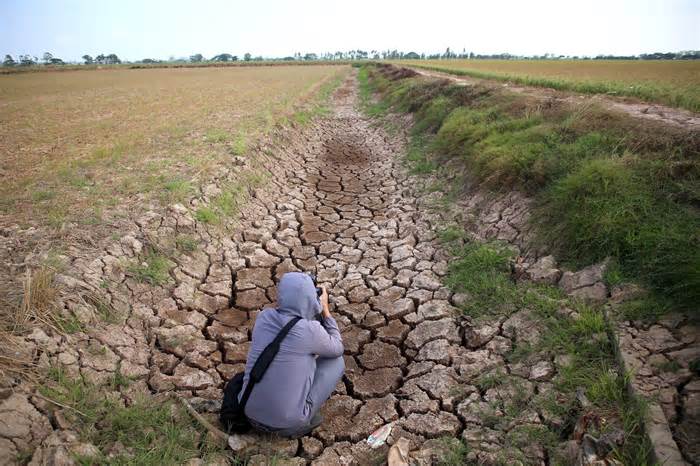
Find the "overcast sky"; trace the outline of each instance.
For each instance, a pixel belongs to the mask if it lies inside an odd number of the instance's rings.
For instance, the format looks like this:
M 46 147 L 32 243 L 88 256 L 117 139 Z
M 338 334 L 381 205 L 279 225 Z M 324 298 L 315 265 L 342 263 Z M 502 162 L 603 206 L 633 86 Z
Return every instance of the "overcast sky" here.
M 591 55 L 602 54 L 636 54 L 646 52 L 700 49 L 700 0 L 491 0 L 419 1 L 353 0 L 340 2 L 328 0 L 164 0 L 0 0 L 0 53 L 42 55 L 46 50 L 66 60 L 77 60 L 84 54 L 116 53 L 122 59 L 183 57 L 200 52 L 206 57 L 225 52 L 241 56 L 245 53 L 274 57 L 310 52 L 395 49 L 428 53 L 444 51 L 446 47 L 482 53 Z

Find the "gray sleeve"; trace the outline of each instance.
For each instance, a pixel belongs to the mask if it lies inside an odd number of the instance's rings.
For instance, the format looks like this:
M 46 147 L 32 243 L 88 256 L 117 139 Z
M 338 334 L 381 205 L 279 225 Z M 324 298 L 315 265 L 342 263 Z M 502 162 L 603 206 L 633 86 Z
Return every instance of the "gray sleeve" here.
M 331 317 L 323 319 L 323 325 L 317 321 L 312 321 L 308 328 L 310 332 L 310 352 L 318 355 L 322 357 L 338 357 L 343 355 L 344 349 L 341 336 L 335 319 Z

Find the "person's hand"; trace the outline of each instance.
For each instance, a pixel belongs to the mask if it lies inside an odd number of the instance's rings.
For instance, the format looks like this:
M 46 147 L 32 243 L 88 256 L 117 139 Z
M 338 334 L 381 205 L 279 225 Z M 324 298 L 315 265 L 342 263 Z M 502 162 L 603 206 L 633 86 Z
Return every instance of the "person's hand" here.
M 322 292 L 319 298 L 322 308 L 322 317 L 327 318 L 331 316 L 330 312 L 329 303 L 329 296 L 325 285 L 321 285 Z

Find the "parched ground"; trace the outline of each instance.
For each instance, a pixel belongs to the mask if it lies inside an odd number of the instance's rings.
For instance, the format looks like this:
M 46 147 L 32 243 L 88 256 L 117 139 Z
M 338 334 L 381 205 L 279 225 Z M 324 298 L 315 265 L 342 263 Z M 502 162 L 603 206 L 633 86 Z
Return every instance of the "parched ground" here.
M 371 451 L 364 441 L 375 428 L 394 422 L 389 445 L 403 437 L 409 439 L 416 464 L 435 464 L 444 448 L 443 437 L 461 438 L 470 449 L 468 460 L 488 464 L 506 460 L 545 465 L 551 460 L 543 446 L 518 434 L 563 421 L 533 400 L 555 395 L 552 380 L 569 361 L 544 354 L 517 363 L 504 357 L 518 344 L 537 342 L 542 330 L 527 311 L 477 322 L 462 316 L 457 307 L 470 297 L 454 293 L 443 284 L 450 257 L 435 235 L 445 219 L 430 206 L 431 199 L 400 163 L 407 135 L 400 130 L 391 133 L 359 114 L 355 79 L 351 76 L 333 96 L 331 114 L 295 131 L 281 131 L 255 151 L 265 171 L 264 182 L 251 192 L 233 232 L 202 221 L 196 214 L 218 196 L 237 167 L 202 187 L 198 196 L 162 211 L 150 211 L 134 221 L 131 229 L 89 251 L 70 250 L 64 258 L 70 263 L 56 279 L 62 287 L 63 313 L 76 321 L 77 331 L 65 334 L 38 328 L 17 347 L 17 354 L 26 354 L 41 367 L 61 367 L 70 378 L 83 378 L 103 388 L 104 396 L 129 406 L 139 395 L 179 394 L 206 416 L 214 417 L 225 381 L 243 368 L 256 315 L 263 306 L 274 306 L 277 280 L 287 271 L 316 272 L 319 282 L 329 284 L 333 310 L 342 331 L 347 372 L 323 410 L 324 424 L 300 441 L 261 438 L 252 454 L 252 464 L 267 464 L 273 454 L 278 464 L 377 464 L 385 460 L 388 446 Z M 35 465 L 70 459 L 70 452 L 91 456 L 96 448 L 80 439 L 64 416 L 71 409 L 49 402 L 28 384 L 4 378 L 0 408 L 0 462 L 11 464 L 20 452 Z M 520 243 L 528 201 L 512 196 L 489 205 L 480 230 L 481 236 Z M 582 298 L 600 299 L 607 296 L 600 267 L 564 275 L 562 288 Z M 520 271 L 529 279 L 557 283 L 562 273 L 550 259 L 532 251 L 523 253 L 529 262 Z M 168 258 L 166 279 L 147 283 L 155 253 L 173 242 L 187 246 Z M 507 377 L 508 383 L 484 383 L 483 376 Z M 129 383 L 114 383 L 115 375 L 129 379 Z M 106 307 L 111 318 L 100 318 Z

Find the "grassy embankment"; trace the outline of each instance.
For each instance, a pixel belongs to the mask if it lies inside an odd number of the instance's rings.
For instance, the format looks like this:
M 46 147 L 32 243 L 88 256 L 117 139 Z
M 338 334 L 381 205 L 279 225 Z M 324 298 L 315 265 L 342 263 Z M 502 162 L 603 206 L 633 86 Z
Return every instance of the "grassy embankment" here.
M 649 307 L 661 302 L 679 306 L 691 306 L 698 294 L 698 250 L 692 246 L 697 240 L 698 217 L 689 204 L 699 198 L 691 155 L 698 147 L 669 135 L 628 138 L 629 123 L 590 106 L 582 109 L 548 108 L 522 98 L 483 87 L 457 87 L 444 82 L 406 77 L 367 67 L 360 71 L 362 100 L 369 115 L 381 115 L 389 109 L 415 113 L 412 143 L 406 156 L 414 174 L 436 174 L 441 180 L 453 179 L 441 188 L 454 192 L 461 189 L 460 177 L 439 175 L 465 172 L 482 186 L 496 190 L 520 189 L 535 197 L 538 208 L 535 214 L 542 238 L 573 265 L 586 265 L 612 255 L 614 262 L 608 279 L 616 281 L 638 277 L 655 290 L 653 295 L 633 304 L 631 309 L 655 312 L 660 308 Z M 447 280 L 452 289 L 467 293 L 471 298 L 463 311 L 475 318 L 505 315 L 528 309 L 542 326 L 542 336 L 536 344 L 517 344 L 507 358 L 512 363 L 533 361 L 543 356 L 568 358 L 553 381 L 557 395 L 538 396 L 527 405 L 559 415 L 565 422 L 559 425 L 546 424 L 540 429 L 512 430 L 506 438 L 510 445 L 522 447 L 531 442 L 544 446 L 555 459 L 554 446 L 567 438 L 582 409 L 575 397 L 580 386 L 592 404 L 590 410 L 607 420 L 607 428 L 622 428 L 626 434 L 626 443 L 614 455 L 626 464 L 645 464 L 650 447 L 641 427 L 644 416 L 644 402 L 628 395 L 626 375 L 618 372 L 611 325 L 599 310 L 567 298 L 555 287 L 513 282 L 510 273 L 511 252 L 499 244 L 466 244 L 462 228 L 448 227 L 441 236 L 455 254 Z M 500 408 L 506 415 L 488 421 L 497 427 L 507 425 L 523 408 L 516 401 Z M 477 382 L 485 388 L 493 384 L 518 384 L 516 377 L 488 373 Z M 376 104 L 371 100 L 372 92 L 379 92 L 382 98 Z M 573 315 L 561 314 L 562 307 L 576 311 Z
M 682 108 L 696 112 L 700 111 L 700 62 L 692 60 L 537 60 L 412 60 L 400 62 L 404 65 L 476 78 L 502 81 L 522 85 L 541 87 L 591 94 L 604 94 L 633 97 L 646 101 Z
M 536 199 L 534 216 L 542 240 L 562 260 L 575 267 L 584 266 L 611 257 L 613 262 L 609 275 L 610 281 L 637 280 L 654 292 L 653 314 L 672 309 L 694 309 L 700 300 L 700 216 L 700 203 L 700 140 L 697 134 L 672 128 L 663 128 L 626 118 L 586 104 L 571 108 L 553 105 L 530 98 L 483 86 L 456 86 L 444 81 L 420 79 L 389 79 L 374 71 L 371 86 L 385 96 L 382 105 L 416 114 L 413 145 L 409 158 L 415 172 L 435 172 L 448 165 L 462 170 L 483 186 L 495 190 L 520 189 Z

